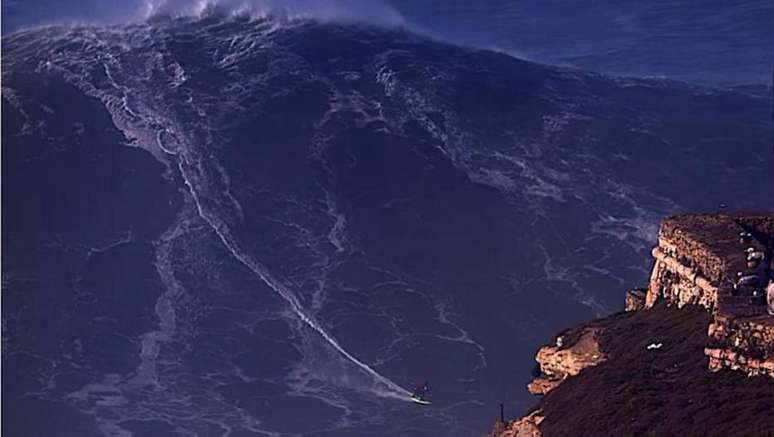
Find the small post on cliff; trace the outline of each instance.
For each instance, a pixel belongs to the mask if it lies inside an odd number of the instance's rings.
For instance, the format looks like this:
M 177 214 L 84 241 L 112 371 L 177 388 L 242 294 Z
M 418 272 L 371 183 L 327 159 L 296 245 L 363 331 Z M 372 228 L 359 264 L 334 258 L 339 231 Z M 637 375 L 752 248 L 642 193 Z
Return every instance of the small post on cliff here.
M 491 437 L 500 437 L 506 430 L 506 425 L 504 419 L 504 407 L 502 403 L 500 403 L 500 420 L 496 421 L 493 428 L 488 436 Z

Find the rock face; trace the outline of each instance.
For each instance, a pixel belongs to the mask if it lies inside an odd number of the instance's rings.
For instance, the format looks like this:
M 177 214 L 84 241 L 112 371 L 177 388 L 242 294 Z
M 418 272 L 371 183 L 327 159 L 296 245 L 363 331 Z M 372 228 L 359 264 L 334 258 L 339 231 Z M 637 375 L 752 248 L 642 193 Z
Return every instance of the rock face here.
M 648 287 L 631 289 L 626 294 L 626 311 L 564 331 L 536 353 L 541 372 L 528 386 L 530 393 L 544 395 L 532 413 L 493 430 L 493 436 L 550 435 L 636 435 L 646 433 L 681 435 L 732 434 L 763 435 L 774 430 L 774 316 L 769 315 L 759 294 L 760 286 L 733 287 L 738 272 L 749 271 L 746 249 L 768 254 L 774 250 L 774 213 L 763 214 L 683 215 L 667 218 L 662 222 L 658 246 L 652 250 L 655 261 Z
M 498 431 L 497 425 L 491 435 L 494 437 L 541 437 L 542 434 L 538 426 L 544 419 L 544 417 L 541 410 L 537 410 L 519 419 L 505 424 L 501 422 L 497 422 L 502 425 Z
M 634 288 L 627 291 L 625 301 L 625 311 L 636 311 L 644 308 L 647 294 L 647 288 Z
M 540 366 L 542 374 L 528 385 L 528 390 L 534 394 L 546 394 L 569 376 L 574 376 L 580 373 L 583 369 L 596 365 L 604 360 L 605 356 L 600 350 L 598 339 L 599 328 L 592 326 L 588 326 L 575 330 L 565 331 L 556 338 L 554 345 L 545 346 L 538 351 L 536 359 Z
M 709 370 L 718 371 L 724 367 L 745 372 L 750 376 L 763 375 L 774 377 L 774 321 L 771 316 L 767 315 L 748 317 L 737 317 L 725 314 L 716 314 L 714 320 L 710 325 L 708 331 L 709 341 L 704 353 L 709 357 Z
M 664 220 L 660 231 L 659 244 L 653 251 L 655 262 L 646 299 L 646 308 L 662 299 L 679 307 L 689 304 L 697 304 L 706 308 L 714 318 L 708 329 L 708 343 L 705 352 L 709 358 L 709 369 L 715 371 L 726 367 L 753 375 L 767 375 L 774 378 L 774 317 L 768 315 L 761 294 L 763 286 L 734 288 L 734 283 L 738 273 L 748 271 L 746 250 L 771 254 L 774 240 L 774 214 L 746 214 L 742 215 L 681 215 Z M 743 240 L 739 236 L 745 233 L 750 235 Z

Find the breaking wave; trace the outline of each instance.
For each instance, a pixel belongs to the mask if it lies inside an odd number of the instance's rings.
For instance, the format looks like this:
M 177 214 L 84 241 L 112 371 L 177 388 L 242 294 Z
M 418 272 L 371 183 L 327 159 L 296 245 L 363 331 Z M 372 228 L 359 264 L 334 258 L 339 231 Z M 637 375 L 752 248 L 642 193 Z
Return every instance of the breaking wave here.
M 49 29 L 4 37 L 3 102 L 17 122 L 5 131 L 71 154 L 85 150 L 84 168 L 92 172 L 91 156 L 126 144 L 146 150 L 165 165 L 169 191 L 181 194 L 181 211 L 171 207 L 165 234 L 132 244 L 129 231 L 105 239 L 144 249 L 164 285 L 160 295 L 132 296 L 143 319 L 127 348 L 101 368 L 82 369 L 105 361 L 107 354 L 90 327 L 73 339 L 46 332 L 63 352 L 39 352 L 55 365 L 23 381 L 52 381 L 51 385 L 25 388 L 94 416 L 106 435 L 119 435 L 139 422 L 161 421 L 180 434 L 213 435 L 212 422 L 224 430 L 248 429 L 274 436 L 327 431 L 331 435 L 418 435 L 477 435 L 490 407 L 500 402 L 526 409 L 528 401 L 518 388 L 504 385 L 499 375 L 528 373 L 534 347 L 560 324 L 586 313 L 601 315 L 619 308 L 621 289 L 648 280 L 647 250 L 654 241 L 659 217 L 676 211 L 705 209 L 732 198 L 738 207 L 761 207 L 774 184 L 751 188 L 747 181 L 768 180 L 764 122 L 750 114 L 766 114 L 767 102 L 733 94 L 675 86 L 666 82 L 608 78 L 540 66 L 501 55 L 440 44 L 399 31 L 338 25 L 311 25 L 308 20 L 400 25 L 402 19 L 387 6 L 349 2 L 210 1 L 148 2 L 136 5 L 135 18 L 168 16 L 125 28 Z M 406 415 L 407 385 L 427 376 L 434 380 L 434 407 Z M 67 278 L 51 307 L 74 308 L 60 331 L 68 335 L 84 322 L 77 296 L 66 293 L 78 279 Z M 118 159 L 112 165 L 143 182 L 151 176 Z M 18 332 L 36 328 L 39 319 L 9 320 Z M 93 315 L 111 321 L 124 308 L 99 307 Z M 11 293 L 34 295 L 42 303 L 44 289 L 16 287 Z M 84 374 L 70 385 L 58 376 L 78 371 Z M 78 275 L 110 273 L 100 263 Z M 141 185 L 134 195 L 142 205 L 149 189 Z M 115 130 L 124 135 L 106 142 L 101 134 Z M 27 373 L 27 363 L 18 359 L 10 367 Z M 61 178 L 59 182 L 80 191 L 79 182 Z M 62 246 L 61 259 L 71 259 L 74 249 Z M 48 166 L 28 172 L 46 177 Z M 153 210 L 140 212 L 163 224 Z M 311 412 L 297 421 L 298 409 Z
M 387 3 L 380 1 L 334 0 L 132 0 L 117 6 L 105 7 L 99 4 L 78 4 L 59 11 L 55 4 L 46 9 L 45 14 L 35 13 L 24 14 L 25 10 L 8 10 L 4 7 L 4 16 L 9 14 L 10 28 L 12 32 L 22 28 L 31 28 L 56 25 L 79 26 L 122 25 L 141 23 L 161 17 L 182 18 L 201 18 L 214 15 L 225 17 L 249 17 L 256 20 L 270 18 L 279 24 L 306 20 L 324 23 L 358 24 L 382 27 L 409 27 L 407 21 L 399 11 Z
M 145 18 L 161 15 L 197 17 L 216 12 L 239 16 L 249 16 L 256 19 L 260 19 L 272 17 L 281 21 L 312 20 L 321 22 L 360 23 L 391 27 L 406 25 L 403 16 L 395 9 L 385 3 L 350 0 L 148 0 L 142 5 Z

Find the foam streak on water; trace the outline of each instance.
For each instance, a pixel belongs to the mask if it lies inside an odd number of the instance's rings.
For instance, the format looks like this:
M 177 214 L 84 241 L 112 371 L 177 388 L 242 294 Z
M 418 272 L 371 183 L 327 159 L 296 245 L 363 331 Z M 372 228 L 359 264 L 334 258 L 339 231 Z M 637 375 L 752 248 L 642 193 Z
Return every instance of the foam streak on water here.
M 379 385 L 369 388 L 371 392 L 380 396 L 406 400 L 411 393 L 380 374 L 372 368 L 358 359 L 341 346 L 303 307 L 293 292 L 286 287 L 270 273 L 266 267 L 256 261 L 240 247 L 239 243 L 231 234 L 230 230 L 217 215 L 203 208 L 199 199 L 199 195 L 190 180 L 185 166 L 181 160 L 179 168 L 191 195 L 196 203 L 199 216 L 207 222 L 233 257 L 254 273 L 265 283 L 282 297 L 291 307 L 294 313 L 306 324 L 314 330 L 345 358 L 372 376 Z
M 230 224 L 240 221 L 243 217 L 242 207 L 229 191 L 229 178 L 225 170 L 207 148 L 213 141 L 206 129 L 201 129 L 197 122 L 180 122 L 164 114 L 163 103 L 160 107 L 154 90 L 132 82 L 132 74 L 150 77 L 152 69 L 160 69 L 159 60 L 165 56 L 162 51 L 155 56 L 151 55 L 131 67 L 124 64 L 111 54 L 107 54 L 104 59 L 96 60 L 103 68 L 109 83 L 108 87 L 95 85 L 80 70 L 89 67 L 87 63 L 69 63 L 61 72 L 86 93 L 100 99 L 113 118 L 115 124 L 134 144 L 147 150 L 163 162 L 175 161 L 199 216 L 209 225 L 232 256 L 259 278 L 289 304 L 292 311 L 302 322 L 316 332 L 344 358 L 372 377 L 374 382 L 373 386 L 357 388 L 377 396 L 408 401 L 409 392 L 381 374 L 346 350 L 315 318 L 303 305 L 296 294 L 272 274 L 266 266 L 259 262 L 244 249 L 231 230 Z M 107 44 L 99 35 L 90 34 L 86 42 L 103 47 Z M 189 103 L 193 113 L 206 120 L 206 115 L 192 99 Z M 176 84 L 175 78 L 186 75 L 176 63 L 169 83 Z M 144 351 L 150 354 L 155 342 L 148 336 Z M 134 103 L 131 108 L 126 104 L 129 95 Z M 162 325 L 161 333 L 167 332 Z M 338 231 L 335 225 L 331 232 Z M 114 35 L 120 40 L 122 35 Z

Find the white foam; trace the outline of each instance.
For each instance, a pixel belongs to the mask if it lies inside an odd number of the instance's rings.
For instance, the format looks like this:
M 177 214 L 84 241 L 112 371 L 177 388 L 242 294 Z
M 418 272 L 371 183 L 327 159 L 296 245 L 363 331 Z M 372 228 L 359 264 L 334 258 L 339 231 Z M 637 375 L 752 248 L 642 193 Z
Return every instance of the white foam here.
M 399 26 L 405 24 L 403 16 L 394 8 L 386 2 L 353 0 L 146 0 L 141 8 L 147 17 L 159 14 L 166 14 L 176 16 L 189 16 L 198 17 L 206 14 L 210 11 L 218 9 L 237 16 L 244 15 L 259 19 L 272 17 L 284 21 L 313 20 L 323 22 L 356 23 L 374 24 L 384 26 Z

